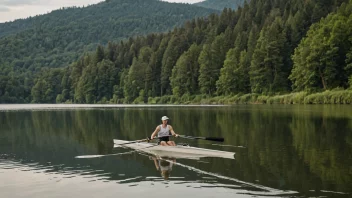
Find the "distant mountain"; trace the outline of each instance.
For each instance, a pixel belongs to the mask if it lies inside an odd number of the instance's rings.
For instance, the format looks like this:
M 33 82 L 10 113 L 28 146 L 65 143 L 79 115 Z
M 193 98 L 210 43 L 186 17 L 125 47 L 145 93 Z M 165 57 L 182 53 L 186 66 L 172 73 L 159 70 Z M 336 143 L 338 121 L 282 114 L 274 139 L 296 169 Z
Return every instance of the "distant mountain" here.
M 218 10 L 222 10 L 225 8 L 237 9 L 238 7 L 243 5 L 245 0 L 206 0 L 201 2 L 193 4 L 194 5 L 206 8 L 209 8 Z
M 118 41 L 127 38 L 139 35 L 144 35 L 156 32 L 163 32 L 171 30 L 175 27 L 182 25 L 185 21 L 198 17 L 208 16 L 211 13 L 220 13 L 217 10 L 199 7 L 188 4 L 180 4 L 164 2 L 156 0 L 106 0 L 106 1 L 93 5 L 85 7 L 73 7 L 56 10 L 48 14 L 28 18 L 0 24 L 0 71 L 3 64 L 19 69 L 22 68 L 30 68 L 32 71 L 39 67 L 47 66 L 52 67 L 58 67 L 67 65 L 78 58 L 83 53 L 95 49 L 98 44 L 106 44 L 110 41 Z

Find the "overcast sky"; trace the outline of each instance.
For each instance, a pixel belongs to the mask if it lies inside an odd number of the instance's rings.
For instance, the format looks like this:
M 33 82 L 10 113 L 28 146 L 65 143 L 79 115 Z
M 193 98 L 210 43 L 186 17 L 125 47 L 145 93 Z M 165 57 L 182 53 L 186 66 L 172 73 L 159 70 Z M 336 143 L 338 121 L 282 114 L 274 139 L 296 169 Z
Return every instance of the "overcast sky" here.
M 80 6 L 93 4 L 103 1 L 101 0 L 0 0 L 0 23 L 8 21 L 12 21 L 16 19 L 22 18 L 26 18 L 30 16 L 34 16 L 40 14 L 44 14 L 56 9 L 63 7 L 76 6 Z M 166 0 L 164 1 L 174 2 L 193 3 L 203 1 L 201 0 Z

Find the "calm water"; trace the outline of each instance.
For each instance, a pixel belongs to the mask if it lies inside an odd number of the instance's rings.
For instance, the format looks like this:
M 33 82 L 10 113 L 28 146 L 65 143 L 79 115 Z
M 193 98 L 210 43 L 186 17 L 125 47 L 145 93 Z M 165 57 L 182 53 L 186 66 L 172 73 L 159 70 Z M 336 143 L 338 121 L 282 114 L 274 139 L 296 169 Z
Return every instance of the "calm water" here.
M 23 105 L 0 105 L 0 197 L 24 197 L 28 198 L 47 197 L 119 197 L 123 196 L 140 197 L 178 197 L 182 196 L 207 197 L 352 197 L 352 106 L 300 106 L 296 105 L 284 106 L 257 105 L 219 106 L 141 106 L 135 107 L 105 106 L 65 106 Z M 206 158 L 199 160 L 179 159 L 173 164 L 169 179 L 165 180 L 157 169 L 152 156 L 122 148 L 113 148 L 113 139 L 136 140 L 150 136 L 164 114 L 171 118 L 171 124 L 177 133 L 193 136 L 216 136 L 226 138 L 224 143 L 218 143 L 201 140 L 176 139 L 177 143 L 187 143 L 197 147 L 236 152 L 236 159 Z M 75 156 L 118 154 L 98 158 L 75 158 Z

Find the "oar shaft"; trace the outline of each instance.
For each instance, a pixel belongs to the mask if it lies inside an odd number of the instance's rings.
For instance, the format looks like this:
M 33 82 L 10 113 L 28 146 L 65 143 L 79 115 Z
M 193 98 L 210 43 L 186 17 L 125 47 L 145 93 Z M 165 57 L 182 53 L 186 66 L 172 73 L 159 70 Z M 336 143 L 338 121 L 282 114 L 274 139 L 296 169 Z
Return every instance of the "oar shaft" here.
M 207 140 L 211 141 L 224 142 L 224 138 L 220 137 L 196 137 L 190 136 L 180 135 L 180 137 L 190 139 L 198 139 Z
M 163 137 L 155 137 L 152 139 L 149 137 L 148 138 L 134 141 L 126 142 L 127 143 L 117 144 L 118 145 L 122 145 L 136 143 L 150 141 L 150 140 L 159 139 Z M 170 136 L 162 136 L 165 137 L 172 137 Z
M 144 139 L 133 141 L 128 142 L 120 144 L 117 145 L 122 145 L 136 143 L 148 141 L 148 138 L 147 138 L 145 139 Z

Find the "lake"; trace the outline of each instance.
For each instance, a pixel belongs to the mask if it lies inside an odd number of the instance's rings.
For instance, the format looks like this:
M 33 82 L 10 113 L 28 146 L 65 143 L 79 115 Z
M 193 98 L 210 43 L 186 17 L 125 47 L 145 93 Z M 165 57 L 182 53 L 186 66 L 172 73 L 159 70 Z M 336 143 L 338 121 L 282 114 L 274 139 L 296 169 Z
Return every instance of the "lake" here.
M 342 105 L 245 105 L 223 106 L 198 106 L 110 105 L 0 105 L 0 197 L 20 198 L 57 197 L 159 197 L 163 196 L 170 197 L 308 197 L 352 197 L 352 106 Z M 152 155 L 122 147 L 113 148 L 113 139 L 130 140 L 144 139 L 152 133 L 164 115 L 170 117 L 170 123 L 178 134 L 201 137 L 224 137 L 225 141 L 221 143 L 203 140 L 172 138 L 179 144 L 187 144 L 197 147 L 224 151 L 235 152 L 235 159 L 211 157 L 198 160 L 190 159 L 176 159 L 165 164 L 172 167 L 167 178 L 157 168 L 160 162 Z M 107 155 L 100 157 L 88 157 L 91 155 Z M 85 158 L 77 158 L 77 156 L 88 156 Z

